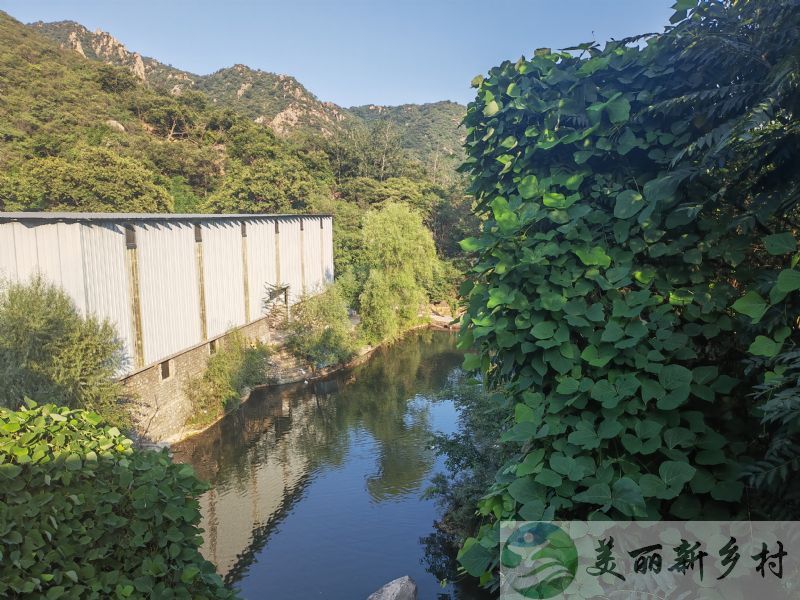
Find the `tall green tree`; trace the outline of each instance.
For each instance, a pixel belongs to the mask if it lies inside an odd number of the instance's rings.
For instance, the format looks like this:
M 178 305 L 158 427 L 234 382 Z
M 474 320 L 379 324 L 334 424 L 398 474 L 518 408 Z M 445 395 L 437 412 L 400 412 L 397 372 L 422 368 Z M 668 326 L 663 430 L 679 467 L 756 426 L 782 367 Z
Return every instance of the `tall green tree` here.
M 439 263 L 431 233 L 425 228 L 420 214 L 403 205 L 389 203 L 380 210 L 368 213 L 364 218 L 363 233 L 363 256 L 361 265 L 366 273 L 366 278 L 359 302 L 361 315 L 366 335 L 370 341 L 395 338 L 409 324 L 416 320 L 423 309 L 428 297 L 428 290 L 432 287 Z

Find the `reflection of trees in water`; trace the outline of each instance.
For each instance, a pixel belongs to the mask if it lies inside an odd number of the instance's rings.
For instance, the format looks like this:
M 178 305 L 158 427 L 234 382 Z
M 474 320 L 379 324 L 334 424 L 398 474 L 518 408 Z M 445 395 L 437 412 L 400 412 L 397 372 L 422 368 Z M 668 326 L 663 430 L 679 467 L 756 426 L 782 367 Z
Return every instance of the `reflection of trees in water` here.
M 420 538 L 420 543 L 425 549 L 424 555 L 420 562 L 426 570 L 440 581 L 459 582 L 454 588 L 453 593 L 441 593 L 437 595 L 437 600 L 489 600 L 497 597 L 496 595 L 478 586 L 474 578 L 462 576 L 458 572 L 459 565 L 453 548 L 458 546 L 458 537 L 436 528 L 430 535 Z
M 301 495 L 311 473 L 320 468 L 342 466 L 355 433 L 363 429 L 375 440 L 377 469 L 367 482 L 367 489 L 373 501 L 379 502 L 417 491 L 436 459 L 429 448 L 431 436 L 430 417 L 427 406 L 409 400 L 416 396 L 435 397 L 461 359 L 461 353 L 455 350 L 453 335 L 424 331 L 409 336 L 388 348 L 380 349 L 364 364 L 326 380 L 306 385 L 293 385 L 265 390 L 209 430 L 174 447 L 175 460 L 191 463 L 201 477 L 214 485 L 212 510 L 219 515 L 229 509 L 224 505 L 233 500 L 246 497 L 253 510 L 248 532 L 241 532 L 241 548 L 226 576 L 229 581 L 238 581 L 264 546 L 272 530 Z M 263 514 L 258 506 L 267 504 L 267 499 L 260 497 L 256 482 L 257 471 L 269 462 L 291 470 L 302 464 L 302 473 L 286 473 L 281 484 L 270 487 L 283 496 L 272 504 L 272 514 Z M 226 496 L 216 493 L 226 489 Z

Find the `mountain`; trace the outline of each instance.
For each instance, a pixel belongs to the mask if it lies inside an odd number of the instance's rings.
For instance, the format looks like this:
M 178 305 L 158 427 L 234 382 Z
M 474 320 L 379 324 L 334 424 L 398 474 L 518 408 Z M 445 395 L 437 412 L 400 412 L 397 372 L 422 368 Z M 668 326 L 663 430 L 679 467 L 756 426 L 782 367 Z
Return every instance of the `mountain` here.
M 348 126 L 386 120 L 397 126 L 405 149 L 422 163 L 435 179 L 450 180 L 455 167 L 461 162 L 464 133 L 458 126 L 466 111 L 464 106 L 448 101 L 425 104 L 408 104 L 400 106 L 363 106 L 346 109 L 329 102 L 322 102 L 293 77 L 256 70 L 241 64 L 219 70 L 209 75 L 199 75 L 178 69 L 128 49 L 110 34 L 99 30 L 93 32 L 73 20 L 49 23 L 37 22 L 30 25 L 36 31 L 88 59 L 128 68 L 137 78 L 158 89 L 177 95 L 192 89 L 203 92 L 218 106 L 231 109 L 260 124 L 267 125 L 278 134 L 286 135 L 299 131 L 328 135 Z
M 238 64 L 197 79 L 197 88 L 205 93 L 215 102 L 222 106 L 230 108 L 260 124 L 268 125 L 279 134 L 286 134 L 297 128 L 328 134 L 348 123 L 352 118 L 346 111 L 332 103 L 321 102 L 293 77 L 251 69 L 244 65 Z
M 37 22 L 30 25 L 37 32 L 57 42 L 63 48 L 71 49 L 86 58 L 128 68 L 141 80 L 161 90 L 177 95 L 186 90 L 192 89 L 204 92 L 219 106 L 233 109 L 260 124 L 268 125 L 278 133 L 284 134 L 296 128 L 329 134 L 348 120 L 347 112 L 335 105 L 321 102 L 293 77 L 256 70 L 240 64 L 203 76 L 184 71 L 129 50 L 109 33 L 99 30 L 93 32 L 75 21 L 61 21 L 51 23 Z
M 0 210 L 66 210 L 139 212 L 216 210 L 218 206 L 205 204 L 221 189 L 229 197 L 239 194 L 267 212 L 320 209 L 319 203 L 330 202 L 332 173 L 325 156 L 290 143 L 247 117 L 221 107 L 203 93 L 184 88 L 179 94 L 164 92 L 162 83 L 180 81 L 194 89 L 197 85 L 181 76 L 181 72 L 127 50 L 115 40 L 102 34 L 89 38 L 74 36 L 71 24 L 56 27 L 69 43 L 66 48 L 39 34 L 42 28 L 26 26 L 0 11 Z M 99 62 L 89 57 L 102 57 L 125 68 Z

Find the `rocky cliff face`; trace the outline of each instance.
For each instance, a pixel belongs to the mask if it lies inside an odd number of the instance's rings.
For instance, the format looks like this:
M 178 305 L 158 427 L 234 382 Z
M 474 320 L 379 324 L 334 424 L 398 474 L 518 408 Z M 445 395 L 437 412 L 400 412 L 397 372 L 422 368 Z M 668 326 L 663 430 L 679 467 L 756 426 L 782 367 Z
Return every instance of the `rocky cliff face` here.
M 29 25 L 38 32 L 58 42 L 62 48 L 70 49 L 90 60 L 96 60 L 130 69 L 140 80 L 156 86 L 169 88 L 179 81 L 182 87 L 194 85 L 194 78 L 191 74 L 169 66 L 149 57 L 144 57 L 137 52 L 131 51 L 109 33 L 99 30 L 92 32 L 82 25 L 71 20 L 51 23 L 37 22 Z
M 197 83 L 197 88 L 209 95 L 215 103 L 234 109 L 259 123 L 267 125 L 280 134 L 285 134 L 296 128 L 304 128 L 330 134 L 353 118 L 335 104 L 321 102 L 293 77 L 252 69 L 241 63 L 200 78 Z

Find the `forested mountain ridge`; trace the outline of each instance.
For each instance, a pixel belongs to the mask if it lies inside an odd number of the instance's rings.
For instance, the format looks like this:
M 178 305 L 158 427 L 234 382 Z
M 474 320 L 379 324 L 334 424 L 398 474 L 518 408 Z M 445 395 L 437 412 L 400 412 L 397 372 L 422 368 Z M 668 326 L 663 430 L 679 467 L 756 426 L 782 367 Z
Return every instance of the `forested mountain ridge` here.
M 426 165 L 434 178 L 449 181 L 456 165 L 461 162 L 464 133 L 458 126 L 466 111 L 466 107 L 450 101 L 396 106 L 378 106 L 372 105 L 344 108 L 330 102 L 322 102 L 293 77 L 253 69 L 241 63 L 206 75 L 199 75 L 184 71 L 129 50 L 109 33 L 98 30 L 93 32 L 73 20 L 49 23 L 37 22 L 30 25 L 36 31 L 87 58 L 128 68 L 142 81 L 174 95 L 193 89 L 206 93 L 217 106 L 231 109 L 285 136 L 298 131 L 328 135 L 349 125 L 373 122 L 382 118 L 397 126 L 403 148 Z
M 183 79 L 188 87 L 173 95 L 161 85 L 144 83 L 131 67 L 143 64 L 146 79 L 175 82 L 177 70 L 164 70 L 144 57 L 134 57 L 108 39 L 98 49 L 78 39 L 84 55 L 40 34 L 40 27 L 28 27 L 0 11 L 0 211 L 46 210 L 100 212 L 335 212 L 337 267 L 354 266 L 362 243 L 361 218 L 389 203 L 403 203 L 420 213 L 444 256 L 455 256 L 469 222 L 469 200 L 457 178 L 433 180 L 425 164 L 404 150 L 398 127 L 385 119 L 366 124 L 355 119 L 351 126 L 337 128 L 328 135 L 307 131 L 281 137 L 242 112 L 213 101 L 195 82 Z M 116 56 L 122 67 L 85 58 L 91 54 Z M 242 66 L 239 76 L 250 72 Z

